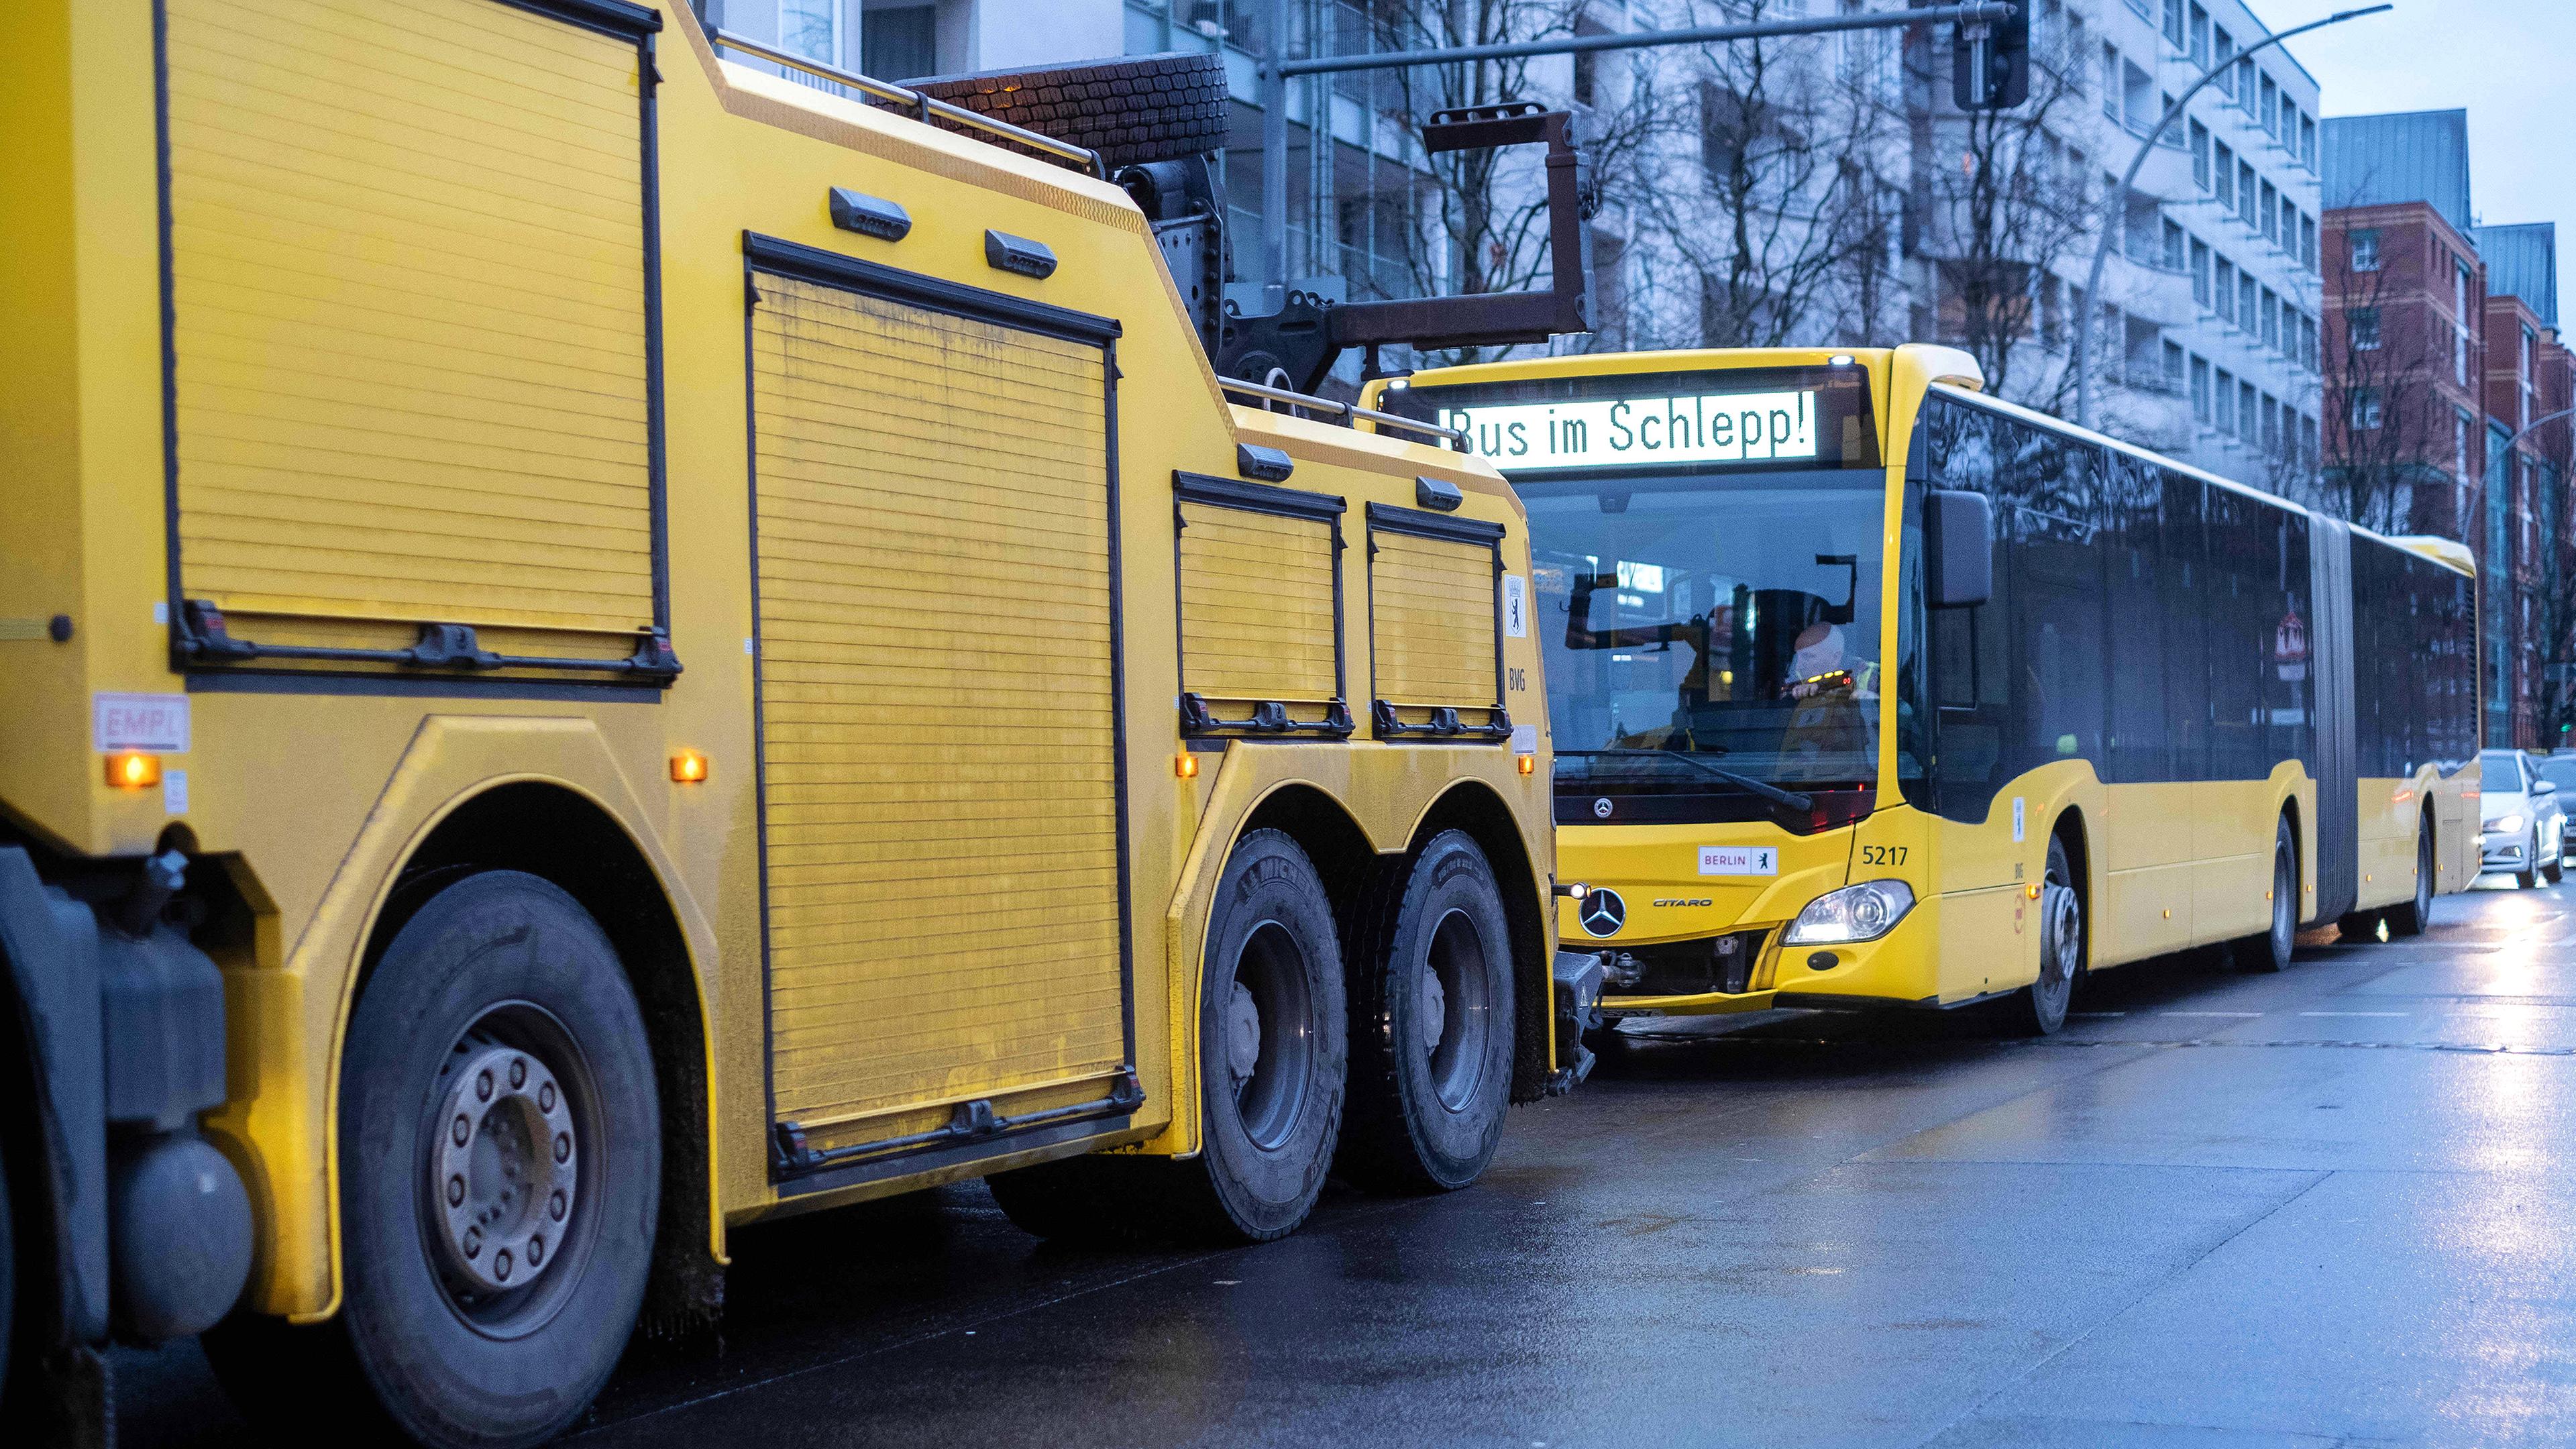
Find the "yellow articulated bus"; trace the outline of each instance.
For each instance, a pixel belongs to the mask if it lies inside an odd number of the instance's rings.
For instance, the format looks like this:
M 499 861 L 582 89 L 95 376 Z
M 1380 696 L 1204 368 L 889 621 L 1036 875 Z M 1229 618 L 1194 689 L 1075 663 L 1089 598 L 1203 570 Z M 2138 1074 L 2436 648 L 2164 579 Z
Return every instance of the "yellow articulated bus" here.
M 1160 234 L 1100 156 L 891 86 L 746 62 L 677 3 L 555 0 L 37 0 L 0 27 L 0 126 L 12 139 L 0 225 L 0 957 L 5 957 L 0 1332 L 19 1345 L 8 1393 L 95 1416 L 100 1346 L 195 1333 L 250 1411 L 346 1428 L 345 1409 L 432 1444 L 530 1444 L 582 1412 L 639 1321 L 682 1328 L 714 1313 L 729 1227 L 979 1174 L 1036 1231 L 1269 1239 L 1302 1221 L 1329 1170 L 1396 1190 L 1463 1186 L 1491 1160 L 1507 1109 L 1575 1078 L 1584 969 L 1556 982 L 1548 745 L 1537 641 L 1502 624 L 1530 573 L 1524 513 L 1498 473 L 1422 426 L 1380 432 L 1230 403 Z M 1198 77 L 1184 99 L 1222 142 L 1221 82 Z
M 1953 349 L 1909 344 L 1889 350 L 1688 352 L 1559 358 L 1428 371 L 1379 386 L 1382 407 L 1461 428 L 1522 494 L 1534 539 L 1530 628 L 1544 641 L 1561 869 L 1591 890 L 1560 907 L 1560 934 L 1601 953 L 1608 1015 L 1710 1014 L 1772 1007 L 1959 1006 L 2008 997 L 2028 1030 L 2054 1032 L 2082 975 L 2195 946 L 2230 942 L 2248 966 L 2280 969 L 2302 924 L 2340 922 L 2348 937 L 2420 931 L 2435 893 L 2466 888 L 2478 871 L 2474 601 L 2467 551 L 2438 541 L 2387 539 L 1983 394 L 1975 360 Z

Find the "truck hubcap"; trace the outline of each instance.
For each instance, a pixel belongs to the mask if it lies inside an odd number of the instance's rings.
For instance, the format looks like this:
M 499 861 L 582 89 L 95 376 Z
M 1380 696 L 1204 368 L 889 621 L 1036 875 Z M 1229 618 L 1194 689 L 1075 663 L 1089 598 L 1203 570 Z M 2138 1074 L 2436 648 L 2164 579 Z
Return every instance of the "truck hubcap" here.
M 1317 1044 L 1306 962 L 1297 942 L 1277 921 L 1266 921 L 1252 932 L 1239 952 L 1225 1000 L 1221 1043 L 1235 1111 L 1245 1136 L 1258 1148 L 1272 1151 L 1288 1141 L 1304 1112 Z
M 579 1191 L 580 1150 L 570 1099 L 553 1071 L 533 1052 L 496 1040 L 478 1024 L 454 1045 L 427 1163 L 441 1261 L 452 1284 L 478 1297 L 524 1289 L 548 1273 L 570 1229 Z

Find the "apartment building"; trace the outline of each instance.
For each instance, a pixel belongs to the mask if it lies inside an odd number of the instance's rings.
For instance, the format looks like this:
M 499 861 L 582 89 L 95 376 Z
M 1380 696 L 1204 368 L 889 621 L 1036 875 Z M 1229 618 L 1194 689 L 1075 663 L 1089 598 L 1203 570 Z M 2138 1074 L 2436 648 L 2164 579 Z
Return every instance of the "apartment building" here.
M 2109 144 L 2099 157 L 2107 188 L 2173 102 L 2203 72 L 2217 67 L 2217 79 L 2193 98 L 2139 171 L 2131 193 L 2111 209 L 2120 232 L 2100 303 L 2118 318 L 2114 365 L 2121 387 L 2105 399 L 2101 424 L 2221 474 L 2305 498 L 2312 490 L 2320 433 L 2320 146 L 2318 84 L 2277 45 L 2246 53 L 2270 34 L 2240 0 L 2066 0 L 2067 22 L 2090 27 L 2100 70 L 2098 97 Z

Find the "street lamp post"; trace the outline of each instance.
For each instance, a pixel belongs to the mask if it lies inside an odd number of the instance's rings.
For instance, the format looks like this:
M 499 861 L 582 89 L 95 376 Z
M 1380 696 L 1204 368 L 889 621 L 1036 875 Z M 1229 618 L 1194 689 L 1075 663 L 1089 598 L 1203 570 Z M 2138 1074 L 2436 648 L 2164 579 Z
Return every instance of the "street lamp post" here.
M 2126 199 L 2136 176 L 2160 138 L 2183 113 L 2191 99 L 2221 73 L 2257 52 L 2311 30 L 2394 9 L 2392 2 L 2344 11 L 2274 34 L 2205 71 L 2167 107 L 2157 125 L 2147 134 L 2107 203 L 2119 207 L 2119 231 L 2126 231 Z M 2093 422 L 2092 371 L 2094 318 L 2100 309 L 2101 281 L 2115 232 L 2107 214 L 2102 223 L 2101 237 L 2089 269 L 2083 304 L 2078 310 L 2075 350 L 2077 424 L 2090 428 Z

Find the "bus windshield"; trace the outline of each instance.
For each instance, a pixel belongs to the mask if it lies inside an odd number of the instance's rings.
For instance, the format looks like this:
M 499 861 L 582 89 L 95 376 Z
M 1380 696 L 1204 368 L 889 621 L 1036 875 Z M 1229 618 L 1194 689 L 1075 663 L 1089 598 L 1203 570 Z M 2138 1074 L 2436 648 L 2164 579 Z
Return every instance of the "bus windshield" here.
M 1816 794 L 1866 793 L 1875 784 L 1884 474 L 1875 469 L 1820 468 L 1727 474 L 1705 473 L 1517 483 L 1529 512 L 1537 609 L 1560 793 L 1579 792 L 1587 805 L 1623 794 L 1743 797 L 1735 808 L 1688 812 L 1692 818 L 1758 818 L 1787 806 L 1801 814 Z

